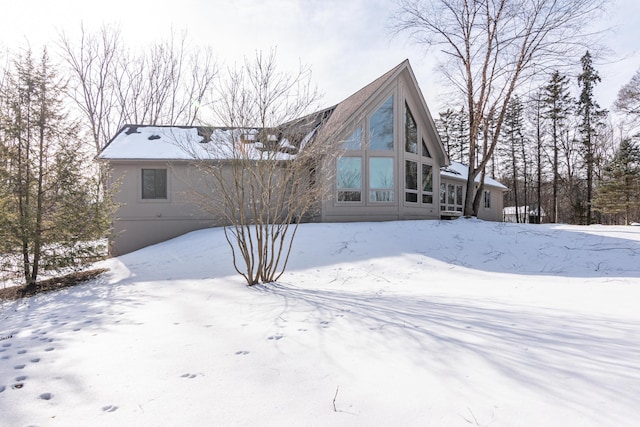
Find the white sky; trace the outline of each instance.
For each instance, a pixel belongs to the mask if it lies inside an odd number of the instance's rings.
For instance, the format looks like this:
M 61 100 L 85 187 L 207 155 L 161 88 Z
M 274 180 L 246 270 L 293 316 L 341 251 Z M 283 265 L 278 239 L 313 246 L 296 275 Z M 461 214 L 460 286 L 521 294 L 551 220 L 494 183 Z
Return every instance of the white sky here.
M 435 68 L 436 62 L 420 48 L 407 42 L 404 36 L 393 36 L 388 27 L 395 5 L 392 0 L 184 0 L 179 2 L 164 0 L 113 0 L 98 2 L 83 0 L 3 0 L 0 18 L 0 44 L 11 49 L 25 45 L 27 39 L 33 47 L 45 42 L 52 45 L 60 28 L 71 34 L 78 30 L 81 22 L 90 29 L 99 27 L 102 23 L 119 24 L 129 44 L 166 37 L 172 29 L 176 31 L 187 30 L 191 39 L 203 45 L 211 45 L 218 54 L 221 62 L 232 63 L 257 51 L 277 47 L 279 60 L 283 67 L 295 68 L 299 62 L 309 65 L 314 72 L 314 81 L 325 95 L 323 105 L 328 106 L 335 104 L 408 57 L 434 117 L 444 103 L 441 77 Z M 636 0 L 612 0 L 609 17 L 596 24 L 615 28 L 607 37 L 607 43 L 614 53 L 606 62 L 595 64 L 603 80 L 596 93 L 601 106 L 610 107 L 621 85 L 627 82 L 640 66 L 640 27 L 636 18 L 640 15 L 640 2 Z

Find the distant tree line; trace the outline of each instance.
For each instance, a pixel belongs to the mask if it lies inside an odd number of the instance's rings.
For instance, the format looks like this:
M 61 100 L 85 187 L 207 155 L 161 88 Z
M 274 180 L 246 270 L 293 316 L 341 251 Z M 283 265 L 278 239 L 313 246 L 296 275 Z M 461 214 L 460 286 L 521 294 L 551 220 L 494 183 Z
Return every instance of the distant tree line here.
M 600 81 L 590 51 L 598 48 L 596 34 L 589 32 L 590 22 L 610 5 L 609 0 L 539 0 L 534 2 L 522 0 L 398 0 L 398 11 L 394 18 L 395 31 L 405 33 L 418 45 L 437 51 L 438 67 L 457 96 L 446 111 L 441 112 L 437 124 L 444 145 L 452 159 L 469 165 L 464 210 L 464 216 L 477 216 L 484 178 L 486 174 L 502 181 L 510 188 L 505 197 L 505 205 L 513 207 L 519 221 L 544 221 L 583 224 L 640 222 L 638 183 L 637 138 L 633 131 L 614 129 L 609 113 L 599 106 L 594 96 L 594 89 Z M 620 90 L 615 107 L 633 121 L 640 113 L 640 72 Z M 571 77 L 566 74 L 581 48 L 584 54 L 580 59 L 580 70 Z
M 503 128 L 496 149 L 487 165 L 487 173 L 505 184 L 510 189 L 505 195 L 505 206 L 514 207 L 517 222 L 553 222 L 580 224 L 626 224 L 640 221 L 640 153 L 639 138 L 635 128 L 640 117 L 640 70 L 619 92 L 614 108 L 626 115 L 619 129 L 615 129 L 608 111 L 600 108 L 594 96 L 594 87 L 601 81 L 588 50 L 580 59 L 580 72 L 573 79 L 557 70 L 548 74 L 547 80 L 525 93 L 515 93 L 507 105 Z M 464 107 L 454 107 L 440 113 L 436 123 L 444 144 L 452 160 L 465 163 L 469 161 L 468 150 L 468 125 L 465 121 Z M 485 142 L 480 134 L 478 138 L 480 149 Z

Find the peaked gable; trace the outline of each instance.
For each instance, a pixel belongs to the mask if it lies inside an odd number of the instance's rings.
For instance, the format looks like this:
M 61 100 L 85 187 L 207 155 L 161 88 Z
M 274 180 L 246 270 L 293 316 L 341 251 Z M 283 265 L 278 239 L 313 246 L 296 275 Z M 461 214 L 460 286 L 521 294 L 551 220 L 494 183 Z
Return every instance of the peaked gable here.
M 449 159 L 434 122 L 412 70 L 408 58 L 401 63 L 378 78 L 333 107 L 330 117 L 319 130 L 316 139 L 327 140 L 337 137 L 353 121 L 358 118 L 358 114 L 379 94 L 384 91 L 398 79 L 400 75 L 404 75 L 412 93 L 416 94 L 420 106 L 427 118 L 427 126 L 430 136 L 437 146 L 437 152 L 432 154 L 444 165 L 449 164 Z

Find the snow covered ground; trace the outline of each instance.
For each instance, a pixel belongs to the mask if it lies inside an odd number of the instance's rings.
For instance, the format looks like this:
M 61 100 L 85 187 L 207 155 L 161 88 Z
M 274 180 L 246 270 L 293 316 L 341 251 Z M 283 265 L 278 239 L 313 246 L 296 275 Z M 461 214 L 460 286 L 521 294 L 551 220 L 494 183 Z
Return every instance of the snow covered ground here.
M 289 268 L 279 284 L 246 288 L 231 266 L 228 249 L 219 229 L 203 230 L 102 263 L 112 270 L 94 282 L 19 302 L 4 302 L 0 307 L 0 426 L 199 426 L 206 425 L 315 426 L 572 426 L 631 426 L 640 423 L 640 227 L 532 225 L 502 224 L 463 219 L 449 222 L 429 221 L 344 224 L 307 224 L 300 228 Z

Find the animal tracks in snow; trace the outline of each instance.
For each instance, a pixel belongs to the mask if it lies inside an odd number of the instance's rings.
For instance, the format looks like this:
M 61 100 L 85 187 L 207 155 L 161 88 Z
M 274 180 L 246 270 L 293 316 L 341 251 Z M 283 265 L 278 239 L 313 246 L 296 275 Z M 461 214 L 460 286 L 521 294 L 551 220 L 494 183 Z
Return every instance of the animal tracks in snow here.
M 284 335 L 278 334 L 270 336 L 266 339 L 276 341 L 281 339 L 285 336 Z
M 118 406 L 112 405 L 106 405 L 101 408 L 103 412 L 113 412 L 117 410 L 118 408 Z
M 191 379 L 196 377 L 197 375 L 195 374 L 185 373 L 180 376 L 183 378 L 187 378 Z

